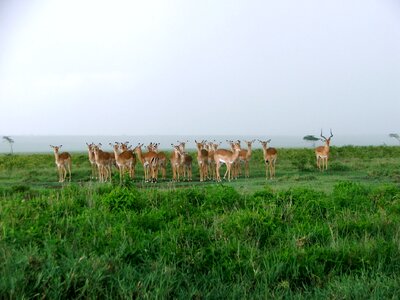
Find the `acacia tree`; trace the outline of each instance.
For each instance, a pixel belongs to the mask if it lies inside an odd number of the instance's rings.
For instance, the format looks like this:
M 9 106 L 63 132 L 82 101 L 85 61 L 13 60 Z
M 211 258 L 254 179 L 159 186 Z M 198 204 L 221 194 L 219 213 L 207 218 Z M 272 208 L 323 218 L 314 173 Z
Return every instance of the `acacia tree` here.
M 318 138 L 313 135 L 307 135 L 303 137 L 303 140 L 310 142 L 312 142 L 313 147 L 315 147 L 315 142 L 319 140 L 319 138 Z
M 395 133 L 390 133 L 389 136 L 390 137 L 395 138 L 400 144 L 400 138 L 399 134 Z
M 10 153 L 12 156 L 13 152 L 13 145 L 14 141 L 11 137 L 7 136 L 3 136 L 3 140 L 9 143 L 10 147 Z

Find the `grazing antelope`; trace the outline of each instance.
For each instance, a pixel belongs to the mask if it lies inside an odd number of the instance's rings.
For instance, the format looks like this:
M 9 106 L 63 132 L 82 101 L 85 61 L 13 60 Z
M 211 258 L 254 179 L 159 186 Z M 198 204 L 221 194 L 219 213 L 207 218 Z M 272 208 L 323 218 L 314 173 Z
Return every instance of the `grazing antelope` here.
M 221 181 L 220 172 L 219 172 L 221 164 L 221 163 L 225 163 L 227 168 L 226 172 L 225 173 L 224 178 L 225 180 L 227 173 L 228 175 L 228 181 L 232 180 L 231 179 L 231 169 L 233 164 L 234 164 L 238 157 L 241 149 L 240 150 L 240 146 L 238 143 L 234 143 L 233 147 L 233 151 L 228 150 L 224 149 L 217 149 L 214 154 L 214 159 L 216 166 L 216 181 Z
M 141 147 L 144 145 L 139 143 L 134 149 L 135 153 L 136 153 L 138 158 L 141 162 L 143 166 L 144 172 L 144 176 L 145 182 L 150 182 L 148 181 L 157 182 L 158 168 L 158 159 L 157 155 L 154 151 L 150 151 L 146 153 L 143 153 Z
M 245 177 L 249 178 L 249 162 L 251 158 L 252 152 L 252 144 L 253 144 L 255 140 L 251 140 L 253 141 L 245 141 L 245 144 L 246 142 L 248 148 L 247 150 L 243 149 L 240 151 L 239 156 L 239 162 L 243 162 L 244 164 L 244 169 Z M 240 173 L 240 164 L 239 166 L 239 175 Z
M 86 143 L 88 150 L 88 158 L 91 165 L 91 177 L 92 179 L 96 179 L 97 177 L 97 166 L 96 162 L 93 148 L 94 144 L 93 142 L 90 144 Z
M 180 180 L 180 175 L 181 157 L 181 152 L 179 146 L 176 146 L 172 144 L 171 145 L 173 148 L 173 152 L 171 153 L 170 160 L 171 165 L 172 169 L 173 177 L 173 181 L 175 181 L 179 182 Z
M 134 167 L 136 163 L 136 158 L 133 152 L 129 150 L 124 150 L 126 151 L 119 152 L 120 146 L 116 141 L 114 145 L 110 144 L 113 148 L 114 152 L 115 161 L 119 169 L 120 177 L 120 183 L 122 183 L 123 178 L 126 168 L 129 172 L 130 179 L 134 177 Z M 123 145 L 126 147 L 120 147 L 123 149 L 127 149 L 127 145 L 125 144 Z
M 261 144 L 263 148 L 264 162 L 265 162 L 266 170 L 266 179 L 268 179 L 268 171 L 269 169 L 270 179 L 271 179 L 276 176 L 275 175 L 275 166 L 277 158 L 277 151 L 275 148 L 269 147 L 268 149 L 268 143 L 272 140 L 270 139 L 266 141 L 265 141 L 258 140 Z
M 317 166 L 320 171 L 327 170 L 328 168 L 328 163 L 330 147 L 330 141 L 333 136 L 332 131 L 331 129 L 330 132 L 330 137 L 328 138 L 322 135 L 322 128 L 321 131 L 321 139 L 325 144 L 324 146 L 320 146 L 315 149 L 315 153 L 317 162 Z
M 178 140 L 180 150 L 181 152 L 181 162 L 180 171 L 183 178 L 189 180 L 187 181 L 192 181 L 192 161 L 193 161 L 192 157 L 189 153 L 185 152 L 185 146 L 188 141 L 184 142 L 179 142 Z
M 195 141 L 197 148 L 197 160 L 199 168 L 200 178 L 200 180 L 201 182 L 205 180 L 208 176 L 208 151 L 205 149 L 204 148 L 205 141 L 197 142 L 195 139 Z
M 67 174 L 67 170 L 68 168 L 69 177 L 69 181 L 71 181 L 71 155 L 67 152 L 59 153 L 59 149 L 63 146 L 62 145 L 58 146 L 54 146 L 50 145 L 51 149 L 52 147 L 54 152 L 55 158 L 55 162 L 58 170 L 59 176 L 59 182 L 64 182 L 66 178 Z
M 93 149 L 95 157 L 95 160 L 98 168 L 99 180 L 101 182 L 105 182 L 109 179 L 111 183 L 111 167 L 113 163 L 114 159 L 114 155 L 111 153 L 103 151 L 99 148 L 103 145 L 100 143 L 97 145 L 93 145 Z

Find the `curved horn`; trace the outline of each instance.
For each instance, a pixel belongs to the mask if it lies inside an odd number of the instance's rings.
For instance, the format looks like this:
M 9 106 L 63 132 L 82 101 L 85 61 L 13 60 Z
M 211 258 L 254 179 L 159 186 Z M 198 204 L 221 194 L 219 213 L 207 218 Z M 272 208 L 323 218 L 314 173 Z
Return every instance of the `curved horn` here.
M 326 137 L 322 135 L 322 128 L 321 131 L 320 135 L 324 140 L 328 140 L 327 139 Z

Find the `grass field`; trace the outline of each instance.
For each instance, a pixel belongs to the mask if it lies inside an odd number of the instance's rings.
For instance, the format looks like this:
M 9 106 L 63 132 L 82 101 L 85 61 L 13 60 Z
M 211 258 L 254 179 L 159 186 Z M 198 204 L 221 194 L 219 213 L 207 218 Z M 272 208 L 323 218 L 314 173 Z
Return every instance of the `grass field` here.
M 400 147 L 347 147 L 331 147 L 330 169 L 326 172 L 317 172 L 312 149 L 279 149 L 276 179 L 266 180 L 261 150 L 255 150 L 250 165 L 250 178 L 220 183 L 198 181 L 198 170 L 194 166 L 194 182 L 173 183 L 169 180 L 153 184 L 142 182 L 143 171 L 138 164 L 136 181 L 127 180 L 120 186 L 116 170 L 112 183 L 101 184 L 90 180 L 90 166 L 85 153 L 72 153 L 73 166 L 71 183 L 59 184 L 53 154 L 43 154 L 0 156 L 0 298 L 20 299 L 25 298 L 152 298 L 263 298 L 397 298 L 400 291 Z

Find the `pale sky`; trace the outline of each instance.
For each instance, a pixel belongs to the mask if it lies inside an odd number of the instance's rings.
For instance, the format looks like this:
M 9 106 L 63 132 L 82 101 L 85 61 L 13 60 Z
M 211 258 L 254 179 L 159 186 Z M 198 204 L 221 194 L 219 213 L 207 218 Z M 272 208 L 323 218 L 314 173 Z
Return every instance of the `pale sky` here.
M 323 127 L 327 136 L 330 127 L 337 134 L 386 134 L 400 131 L 400 0 L 266 0 L 254 1 L 182 0 L 102 1 L 70 0 L 66 1 L 40 0 L 24 1 L 2 0 L 0 4 L 0 135 L 92 135 L 202 134 L 261 135 L 293 135 L 318 134 Z

